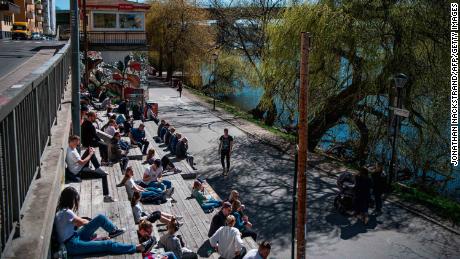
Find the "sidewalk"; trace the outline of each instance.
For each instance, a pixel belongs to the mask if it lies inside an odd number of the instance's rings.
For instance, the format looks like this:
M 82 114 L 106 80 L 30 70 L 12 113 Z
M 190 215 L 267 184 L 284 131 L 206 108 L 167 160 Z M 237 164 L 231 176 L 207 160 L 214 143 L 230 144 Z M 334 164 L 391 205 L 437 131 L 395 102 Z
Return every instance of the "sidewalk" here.
M 191 152 L 195 155 L 198 169 L 197 173 L 205 177 L 221 197 L 226 197 L 232 189 L 240 190 L 242 202 L 246 205 L 250 220 L 261 238 L 272 240 L 273 246 L 271 258 L 290 258 L 290 243 L 291 227 L 290 223 L 294 164 L 291 154 L 292 146 L 280 140 L 270 132 L 251 123 L 239 119 L 219 109 L 213 112 L 210 105 L 204 102 L 200 98 L 184 90 L 183 97 L 179 99 L 176 90 L 157 82 L 151 87 L 149 99 L 157 101 L 159 105 L 160 117 L 168 121 L 189 139 Z M 310 161 L 311 167 L 308 172 L 308 228 L 307 253 L 310 258 L 386 258 L 390 257 L 403 258 L 450 258 L 460 254 L 460 241 L 458 236 L 422 218 L 417 217 L 393 203 L 385 203 L 385 213 L 378 218 L 373 217 L 368 227 L 343 217 L 334 211 L 332 203 L 336 193 L 335 180 L 328 175 L 347 169 L 338 163 L 317 155 L 312 155 Z M 228 128 L 231 135 L 235 137 L 235 148 L 232 158 L 232 169 L 228 178 L 224 179 L 221 173 L 220 158 L 218 152 L 218 137 L 223 133 L 223 128 Z

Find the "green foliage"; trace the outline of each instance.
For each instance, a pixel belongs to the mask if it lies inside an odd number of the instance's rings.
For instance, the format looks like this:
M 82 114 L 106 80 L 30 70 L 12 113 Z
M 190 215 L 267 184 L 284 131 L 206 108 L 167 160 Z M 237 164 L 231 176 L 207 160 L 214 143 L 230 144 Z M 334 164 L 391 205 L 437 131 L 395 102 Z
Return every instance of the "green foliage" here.
M 409 201 L 414 202 L 421 203 L 425 205 L 434 213 L 444 218 L 447 218 L 452 221 L 456 224 L 460 223 L 460 204 L 454 201 L 444 197 L 440 196 L 434 192 L 427 193 L 418 189 L 413 187 L 403 188 L 399 185 L 395 185 L 395 190 L 397 195 L 402 198 Z
M 207 12 L 202 9 L 192 5 L 186 1 L 180 0 L 157 0 L 151 2 L 151 7 L 147 15 L 146 25 L 150 46 L 150 59 L 161 72 L 165 65 L 168 69 L 168 77 L 171 77 L 174 70 L 178 69 L 182 70 L 195 79 L 197 74 L 200 70 L 201 63 L 205 60 L 208 51 L 214 43 L 214 36 L 210 27 L 202 23 L 208 19 Z
M 448 140 L 449 76 L 449 60 L 448 3 L 444 1 L 385 1 L 381 0 L 371 1 L 349 0 L 351 1 L 322 1 L 297 5 L 287 9 L 279 22 L 268 27 L 269 47 L 265 50 L 261 66 L 264 79 L 264 90 L 280 98 L 285 107 L 295 110 L 297 100 L 300 52 L 300 32 L 310 32 L 312 37 L 309 63 L 309 134 L 310 148 L 314 148 L 323 135 L 331 128 L 344 120 L 350 123 L 351 128 L 358 137 L 349 143 L 357 156 L 369 153 L 372 160 L 383 160 L 372 152 L 375 146 L 389 143 L 385 140 L 388 135 L 388 100 L 394 83 L 389 78 L 398 73 L 405 73 L 410 79 L 404 90 L 404 107 L 410 111 L 410 118 L 403 123 L 410 134 L 405 134 L 398 145 L 400 151 L 413 171 L 419 170 L 429 161 L 429 169 L 438 172 L 452 171 L 447 165 Z
M 244 85 L 243 79 L 247 69 L 243 60 L 241 57 L 230 52 L 224 51 L 220 52 L 215 60 L 211 59 L 206 67 L 207 71 L 209 72 L 209 76 L 205 82 L 205 89 L 207 93 L 212 94 L 215 90 L 218 95 L 227 95 L 235 92 L 241 89 Z

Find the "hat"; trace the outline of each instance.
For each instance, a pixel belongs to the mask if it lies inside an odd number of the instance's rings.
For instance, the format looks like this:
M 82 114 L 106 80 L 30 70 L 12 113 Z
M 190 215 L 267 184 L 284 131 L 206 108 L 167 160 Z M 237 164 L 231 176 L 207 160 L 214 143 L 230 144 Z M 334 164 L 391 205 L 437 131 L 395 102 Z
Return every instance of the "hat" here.
M 224 202 L 223 204 L 223 208 L 231 208 L 232 206 L 230 202 Z

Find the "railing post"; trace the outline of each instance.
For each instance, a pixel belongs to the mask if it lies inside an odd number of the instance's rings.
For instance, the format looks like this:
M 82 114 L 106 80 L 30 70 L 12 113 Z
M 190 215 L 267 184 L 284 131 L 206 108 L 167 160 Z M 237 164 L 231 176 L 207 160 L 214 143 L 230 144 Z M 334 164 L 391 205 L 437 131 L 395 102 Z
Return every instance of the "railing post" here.
M 51 135 L 52 119 L 50 103 L 51 103 L 50 88 L 50 86 L 49 73 L 46 78 L 46 83 L 48 100 L 47 103 L 48 109 L 47 107 L 48 121 L 48 142 L 48 146 L 52 145 L 51 144 Z
M 35 115 L 37 123 L 37 135 L 36 139 L 38 139 L 38 143 L 37 148 L 38 146 L 38 151 L 37 156 L 38 154 L 38 159 L 40 162 L 41 153 L 42 149 L 41 148 L 41 142 L 40 125 L 39 99 L 38 92 L 38 87 L 40 87 L 40 83 L 39 86 L 33 90 L 35 95 L 35 99 L 34 97 L 35 103 L 35 111 L 36 109 Z
M 21 184 L 19 174 L 21 173 L 19 167 L 19 158 L 18 154 L 19 152 L 17 143 L 17 122 L 16 107 L 12 113 L 13 120 L 12 127 L 12 133 L 14 134 L 9 134 L 10 139 L 9 141 L 9 145 L 12 149 L 13 153 L 11 157 L 13 158 L 14 164 L 14 169 L 11 171 L 12 183 L 15 182 L 15 190 L 12 190 L 13 210 L 13 222 L 16 222 L 15 237 L 19 237 L 20 233 L 20 227 L 19 229 L 20 219 L 20 210 L 22 201 L 20 200 L 21 194 L 20 195 Z

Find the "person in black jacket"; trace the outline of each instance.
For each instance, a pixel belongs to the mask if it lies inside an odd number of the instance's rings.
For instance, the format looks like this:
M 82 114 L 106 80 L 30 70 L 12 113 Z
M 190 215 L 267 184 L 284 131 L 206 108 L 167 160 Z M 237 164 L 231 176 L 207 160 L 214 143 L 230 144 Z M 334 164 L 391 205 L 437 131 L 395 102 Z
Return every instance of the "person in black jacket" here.
M 386 176 L 383 170 L 383 168 L 382 164 L 378 163 L 375 168 L 372 172 L 371 176 L 373 184 L 373 194 L 375 202 L 375 211 L 372 213 L 379 216 L 382 212 L 382 194 L 384 193 L 386 184 Z
M 187 149 L 188 151 L 188 140 L 185 136 L 178 141 L 178 142 L 176 146 L 175 154 L 178 159 L 186 159 L 186 160 L 193 169 L 196 170 L 196 169 L 194 166 L 194 157 L 189 154 L 188 155 Z
M 367 224 L 369 219 L 368 217 L 368 213 L 370 198 L 371 181 L 368 175 L 368 169 L 362 168 L 359 173 L 355 178 L 355 199 L 354 204 L 355 208 L 355 212 L 359 220 L 363 221 L 364 224 Z
M 96 115 L 97 114 L 92 111 L 91 111 L 87 113 L 87 119 L 82 123 L 81 128 L 81 142 L 83 146 L 84 147 L 88 148 L 89 147 L 99 147 L 99 149 L 103 164 L 104 163 L 106 163 L 108 159 L 108 148 L 106 144 L 100 139 L 96 132 L 96 127 L 92 124 L 96 121 L 97 117 Z
M 217 230 L 221 227 L 226 225 L 226 218 L 231 214 L 232 210 L 232 205 L 228 202 L 224 202 L 222 206 L 222 208 L 217 214 L 216 213 L 212 219 L 210 227 L 208 234 L 208 237 L 212 237 Z
M 117 112 L 123 114 L 126 118 L 129 114 L 129 110 L 127 106 L 129 102 L 129 100 L 121 100 L 119 104 L 118 105 Z
M 158 126 L 157 132 L 157 136 L 160 137 L 160 134 L 162 129 L 166 123 L 166 122 L 163 118 L 160 122 L 160 124 Z
M 121 135 L 119 132 L 115 132 L 115 133 L 110 143 L 110 152 L 109 161 L 112 162 L 116 163 L 120 162 L 120 166 L 123 173 L 126 170 L 129 160 L 127 156 L 128 151 L 122 150 L 121 146 L 120 145 Z

